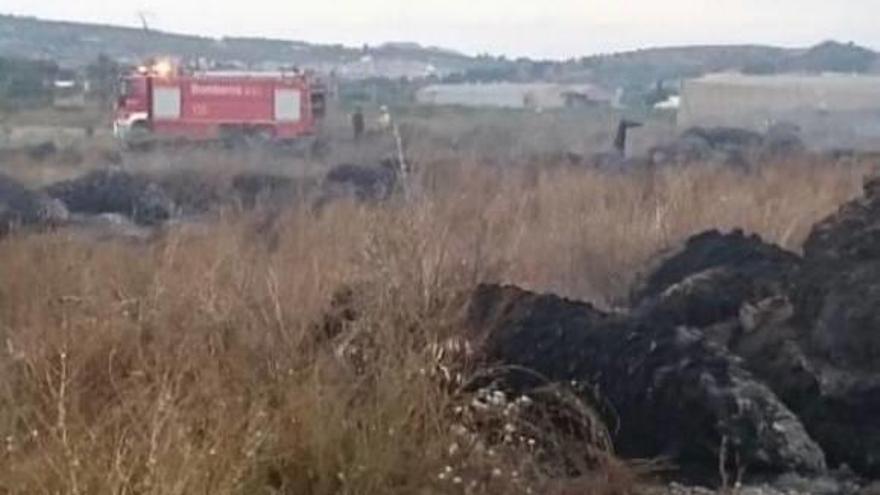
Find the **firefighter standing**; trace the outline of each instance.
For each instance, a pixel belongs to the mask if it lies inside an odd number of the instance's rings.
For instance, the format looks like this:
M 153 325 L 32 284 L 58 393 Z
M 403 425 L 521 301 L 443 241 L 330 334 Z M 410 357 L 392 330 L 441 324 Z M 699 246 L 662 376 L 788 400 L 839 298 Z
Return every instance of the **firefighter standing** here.
M 393 120 L 388 108 L 388 107 L 383 105 L 380 109 L 380 115 L 377 120 L 378 126 L 381 131 L 386 132 L 391 130 L 393 126 Z
M 357 107 L 352 115 L 352 121 L 353 133 L 355 141 L 359 141 L 363 135 L 365 128 L 365 120 L 362 108 L 361 107 Z

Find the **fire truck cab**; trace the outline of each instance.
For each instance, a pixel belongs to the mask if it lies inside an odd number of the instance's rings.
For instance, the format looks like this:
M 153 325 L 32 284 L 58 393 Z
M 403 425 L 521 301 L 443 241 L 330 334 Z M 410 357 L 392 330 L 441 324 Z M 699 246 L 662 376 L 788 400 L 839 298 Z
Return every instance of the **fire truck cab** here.
M 124 141 L 169 139 L 202 141 L 253 138 L 263 141 L 285 141 L 314 136 L 324 112 L 324 93 L 317 81 L 299 72 L 184 72 L 167 63 L 162 63 L 147 67 L 143 67 L 122 78 L 114 118 L 114 135 Z

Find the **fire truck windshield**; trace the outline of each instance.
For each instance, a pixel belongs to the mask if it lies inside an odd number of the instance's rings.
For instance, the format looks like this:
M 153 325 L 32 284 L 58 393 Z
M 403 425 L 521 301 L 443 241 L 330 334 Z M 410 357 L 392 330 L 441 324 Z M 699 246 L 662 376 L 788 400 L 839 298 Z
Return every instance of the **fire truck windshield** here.
M 133 92 L 133 81 L 127 78 L 123 78 L 120 82 L 119 87 L 119 97 L 124 98 L 130 96 Z

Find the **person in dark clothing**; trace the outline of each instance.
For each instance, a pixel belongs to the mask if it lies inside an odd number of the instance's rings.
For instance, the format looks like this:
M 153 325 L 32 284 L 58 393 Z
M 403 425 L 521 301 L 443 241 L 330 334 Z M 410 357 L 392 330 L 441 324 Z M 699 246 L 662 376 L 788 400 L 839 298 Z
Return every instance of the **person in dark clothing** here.
M 614 143 L 614 149 L 620 156 L 625 158 L 626 154 L 626 148 L 628 132 L 629 129 L 643 127 L 642 123 L 624 119 L 620 121 Z
M 357 107 L 352 115 L 352 122 L 354 137 L 355 141 L 359 141 L 363 135 L 365 128 L 365 121 L 363 111 L 361 107 Z

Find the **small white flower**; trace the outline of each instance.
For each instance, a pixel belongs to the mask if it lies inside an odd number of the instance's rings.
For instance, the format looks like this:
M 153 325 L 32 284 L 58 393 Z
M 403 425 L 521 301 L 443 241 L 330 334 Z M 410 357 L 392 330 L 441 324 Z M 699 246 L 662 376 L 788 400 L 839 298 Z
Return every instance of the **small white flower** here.
M 469 433 L 468 432 L 467 428 L 462 425 L 456 424 L 458 425 L 454 425 L 451 429 L 453 434 L 457 436 L 465 436 Z
M 476 398 L 472 400 L 471 405 L 473 408 L 479 411 L 485 411 L 489 409 L 489 405 L 485 403 L 478 398 Z
M 507 401 L 506 400 L 506 395 L 501 391 L 496 391 L 491 394 L 490 401 L 492 405 L 500 407 L 505 405 Z

